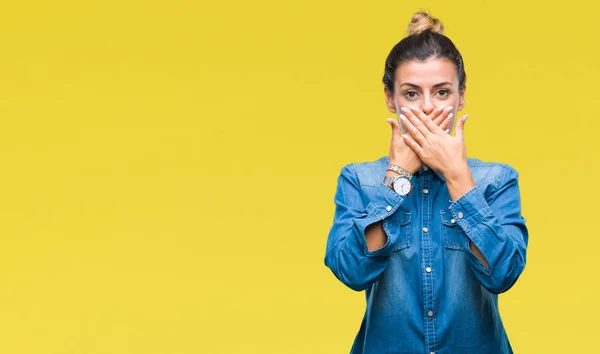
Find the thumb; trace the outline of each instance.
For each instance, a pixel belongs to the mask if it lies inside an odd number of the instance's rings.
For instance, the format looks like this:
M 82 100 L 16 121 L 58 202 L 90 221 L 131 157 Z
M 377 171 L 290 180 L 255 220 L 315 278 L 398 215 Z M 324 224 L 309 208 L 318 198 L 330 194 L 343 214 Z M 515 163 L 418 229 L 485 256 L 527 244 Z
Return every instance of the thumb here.
M 392 131 L 392 135 L 398 137 L 398 139 L 401 135 L 401 131 L 400 126 L 397 120 L 393 118 L 387 118 L 386 121 L 391 125 Z
M 463 116 L 462 116 L 456 125 L 455 132 L 455 136 L 461 139 L 462 141 L 464 138 L 464 129 L 465 123 L 469 115 L 467 114 Z

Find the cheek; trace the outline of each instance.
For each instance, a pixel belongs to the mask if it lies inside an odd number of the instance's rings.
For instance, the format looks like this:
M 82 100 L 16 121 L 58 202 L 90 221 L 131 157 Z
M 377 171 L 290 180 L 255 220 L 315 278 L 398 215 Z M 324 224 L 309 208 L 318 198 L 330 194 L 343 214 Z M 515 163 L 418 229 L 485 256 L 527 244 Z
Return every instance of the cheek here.
M 453 113 L 457 114 L 456 113 L 459 102 L 459 97 L 458 95 L 454 95 L 452 96 L 446 100 L 445 99 L 444 105 L 447 106 L 454 106 Z
M 396 102 L 397 102 L 399 107 L 402 106 L 406 106 L 411 103 L 408 102 L 413 102 L 408 100 L 403 96 L 399 96 L 397 97 L 396 98 Z
M 457 108 L 459 101 L 458 97 L 457 97 L 452 96 L 445 99 L 434 99 L 432 103 L 436 108 L 442 106 L 447 107 L 452 106 L 453 108 L 452 112 L 456 115 Z
M 395 101 L 396 107 L 396 113 L 398 114 L 402 113 L 400 110 L 401 107 L 408 107 L 409 105 L 413 105 L 417 104 L 418 101 L 414 100 L 408 100 L 404 97 L 396 97 Z

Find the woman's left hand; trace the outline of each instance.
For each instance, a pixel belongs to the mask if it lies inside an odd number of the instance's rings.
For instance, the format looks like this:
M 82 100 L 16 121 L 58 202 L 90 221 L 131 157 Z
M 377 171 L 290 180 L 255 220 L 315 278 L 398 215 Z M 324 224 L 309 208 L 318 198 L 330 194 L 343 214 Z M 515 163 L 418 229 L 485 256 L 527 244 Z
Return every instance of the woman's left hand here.
M 403 113 L 400 117 L 407 131 L 403 136 L 407 144 L 419 157 L 426 165 L 442 174 L 447 179 L 454 177 L 458 177 L 469 171 L 464 137 L 464 126 L 468 115 L 462 116 L 457 122 L 454 137 L 436 125 L 423 111 L 411 105 L 409 109 L 405 107 L 400 108 Z M 446 119 L 452 119 L 451 113 Z

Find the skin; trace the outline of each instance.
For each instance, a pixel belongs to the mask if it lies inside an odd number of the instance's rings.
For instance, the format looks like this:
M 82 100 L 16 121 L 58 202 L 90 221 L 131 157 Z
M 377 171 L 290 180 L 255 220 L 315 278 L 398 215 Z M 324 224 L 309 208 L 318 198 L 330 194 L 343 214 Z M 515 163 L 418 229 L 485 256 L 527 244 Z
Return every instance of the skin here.
M 448 189 L 452 200 L 457 200 L 474 187 L 475 184 L 467 164 L 467 157 L 464 136 L 464 127 L 467 115 L 463 116 L 455 122 L 456 112 L 464 108 L 466 87 L 460 90 L 456 67 L 450 60 L 432 57 L 425 61 L 410 61 L 402 63 L 395 71 L 394 93 L 384 88 L 386 103 L 389 111 L 398 115 L 399 121 L 392 118 L 386 119 L 392 129 L 389 157 L 390 163 L 398 165 L 413 174 L 425 164 L 445 176 Z M 365 231 L 368 249 L 372 251 L 385 245 L 387 238 L 380 221 L 369 226 Z M 474 244 L 469 240 L 471 250 L 489 270 L 489 264 Z M 385 175 L 399 175 L 393 171 L 387 171 Z M 449 133 L 456 123 L 454 137 Z

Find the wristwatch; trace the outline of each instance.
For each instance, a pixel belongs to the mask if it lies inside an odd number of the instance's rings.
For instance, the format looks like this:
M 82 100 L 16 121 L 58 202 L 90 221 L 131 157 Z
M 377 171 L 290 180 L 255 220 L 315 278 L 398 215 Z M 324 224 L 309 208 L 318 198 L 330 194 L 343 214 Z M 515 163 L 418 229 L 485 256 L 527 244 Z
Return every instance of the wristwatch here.
M 390 164 L 387 170 L 391 170 L 396 172 L 400 174 L 399 176 L 384 176 L 383 183 L 391 189 L 400 195 L 405 196 L 409 194 L 412 189 L 412 185 L 411 181 L 412 175 L 407 171 L 396 165 Z

